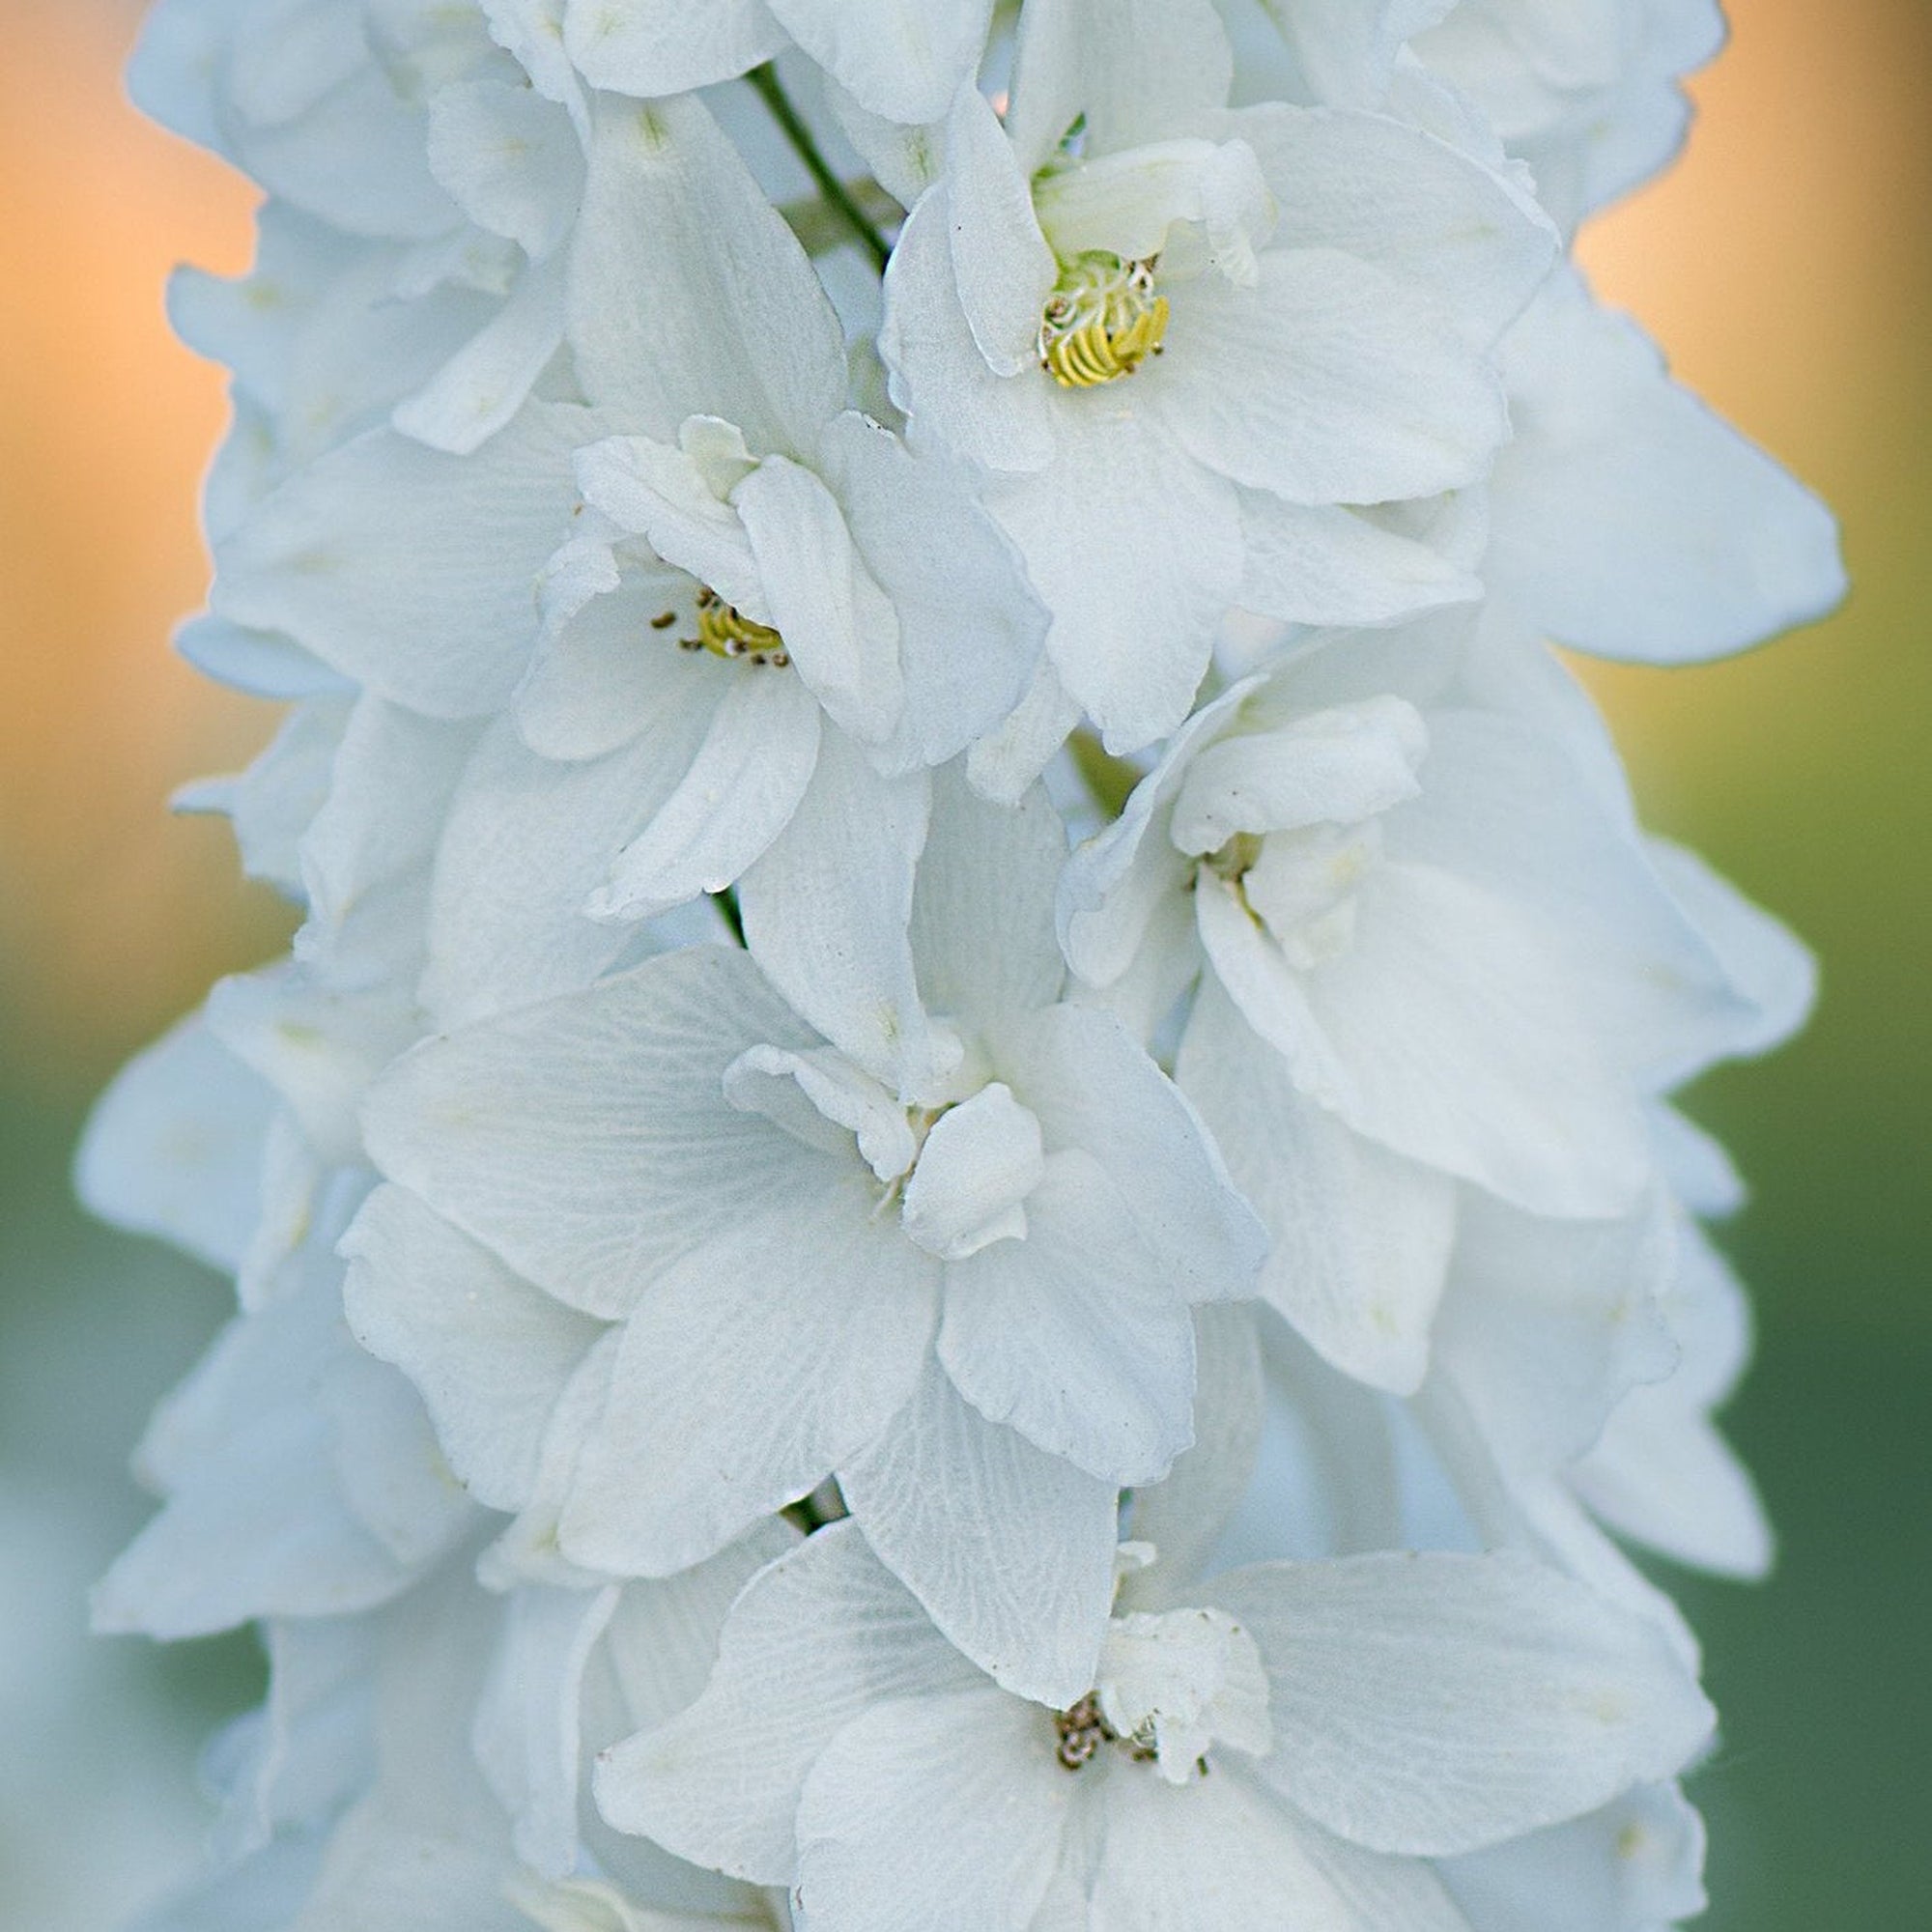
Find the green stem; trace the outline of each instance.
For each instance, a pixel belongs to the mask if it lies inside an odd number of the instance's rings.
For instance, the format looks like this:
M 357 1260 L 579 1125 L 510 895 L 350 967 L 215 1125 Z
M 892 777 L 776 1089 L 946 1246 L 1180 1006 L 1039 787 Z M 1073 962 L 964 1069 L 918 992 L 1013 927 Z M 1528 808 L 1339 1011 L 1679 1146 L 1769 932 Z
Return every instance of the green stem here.
M 828 203 L 837 210 L 882 273 L 891 256 L 891 247 L 850 190 L 825 159 L 812 133 L 788 98 L 773 65 L 768 62 L 751 71 L 747 77 L 787 140 L 797 153 Z
M 1119 818 L 1130 794 L 1146 774 L 1130 761 L 1107 753 L 1095 733 L 1082 726 L 1072 734 L 1067 744 L 1075 764 L 1094 800 L 1110 818 Z
M 746 945 L 743 918 L 735 889 L 728 887 L 710 895 L 740 948 Z

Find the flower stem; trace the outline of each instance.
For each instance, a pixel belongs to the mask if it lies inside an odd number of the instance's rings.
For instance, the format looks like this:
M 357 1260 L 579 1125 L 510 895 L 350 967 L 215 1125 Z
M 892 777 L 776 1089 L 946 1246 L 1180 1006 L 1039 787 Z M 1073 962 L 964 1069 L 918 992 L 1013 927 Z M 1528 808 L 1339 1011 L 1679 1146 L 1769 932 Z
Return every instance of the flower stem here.
M 768 62 L 751 71 L 747 77 L 779 127 L 804 163 L 828 203 L 837 211 L 882 272 L 891 256 L 891 246 L 850 190 L 831 167 L 818 147 L 813 134 L 785 93 L 773 64 Z
M 710 895 L 738 946 L 745 947 L 746 941 L 742 913 L 735 888 L 728 887 Z
M 1146 774 L 1129 760 L 1107 753 L 1096 734 L 1083 726 L 1072 734 L 1068 743 L 1073 761 L 1093 799 L 1111 819 L 1120 817 L 1128 797 Z

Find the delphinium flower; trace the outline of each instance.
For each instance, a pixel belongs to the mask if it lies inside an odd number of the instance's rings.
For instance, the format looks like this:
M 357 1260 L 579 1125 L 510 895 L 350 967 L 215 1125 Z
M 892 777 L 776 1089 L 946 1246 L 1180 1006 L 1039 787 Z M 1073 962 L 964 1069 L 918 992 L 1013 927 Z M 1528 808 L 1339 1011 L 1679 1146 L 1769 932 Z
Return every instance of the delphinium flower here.
M 226 981 L 109 1090 L 79 1164 L 89 1204 L 234 1274 L 238 1313 L 150 1430 L 137 1463 L 162 1507 L 99 1590 L 102 1627 L 174 1637 L 260 1623 L 270 1691 L 210 1753 L 220 1808 L 207 1880 L 147 1920 L 148 1932 L 1657 1932 L 1700 1909 L 1702 1829 L 1681 1787 L 1714 1736 L 1692 1633 L 1626 1544 L 1735 1577 L 1763 1572 L 1771 1531 L 1715 1420 L 1749 1351 L 1747 1309 L 1710 1232 L 1743 1186 L 1672 1096 L 1710 1064 L 1765 1051 L 1803 1021 L 1812 978 L 1797 943 L 1689 854 L 1642 835 L 1608 737 L 1549 645 L 1657 664 L 1719 656 L 1825 611 L 1842 588 L 1830 516 L 1772 461 L 1704 411 L 1565 258 L 1578 220 L 1667 159 L 1718 23 L 1705 0 L 1163 1 L 159 0 L 134 63 L 138 98 L 264 187 L 255 268 L 175 286 L 183 334 L 234 371 L 235 425 L 208 488 L 215 584 L 180 644 L 204 670 L 289 708 L 263 756 L 182 801 L 231 817 L 245 867 L 301 909 L 289 958 Z

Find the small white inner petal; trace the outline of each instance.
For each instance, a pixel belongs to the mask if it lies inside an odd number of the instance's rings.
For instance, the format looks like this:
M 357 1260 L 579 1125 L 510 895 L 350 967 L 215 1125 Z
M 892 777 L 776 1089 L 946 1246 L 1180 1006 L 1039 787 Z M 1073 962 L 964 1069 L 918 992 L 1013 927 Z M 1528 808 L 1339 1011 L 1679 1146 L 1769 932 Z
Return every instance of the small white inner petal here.
M 1265 730 L 1236 733 L 1206 746 L 1191 761 L 1173 809 L 1170 835 L 1177 848 L 1192 856 L 1213 854 L 1239 834 L 1266 834 L 1331 823 L 1349 825 L 1373 817 L 1416 796 L 1428 749 L 1427 727 L 1419 713 L 1404 699 L 1382 697 L 1302 716 Z
M 1213 1608 L 1190 1608 L 1157 1614 L 1134 1613 L 1112 1620 L 1103 1646 L 1095 1693 L 1105 1720 L 1120 1737 L 1154 1750 L 1159 1776 L 1172 1784 L 1186 1784 L 1212 1747 L 1221 1746 L 1258 1757 L 1273 1748 L 1267 1675 L 1258 1645 L 1229 1614 Z
M 830 1153 L 847 1153 L 855 1136 L 859 1151 L 881 1181 L 895 1180 L 911 1167 L 919 1150 L 903 1107 L 885 1087 L 832 1047 L 823 1047 L 801 1053 L 767 1045 L 747 1049 L 725 1070 L 723 1084 L 725 1100 L 742 1111 L 759 1114 L 806 1145 Z
M 929 1130 L 903 1197 L 903 1224 L 912 1240 L 943 1260 L 962 1260 L 1000 1239 L 1024 1237 L 1028 1227 L 1023 1204 L 1043 1177 L 1044 1157 L 1039 1122 L 1004 1084 L 996 1082 L 942 1115 Z
M 1200 138 L 1158 142 L 1049 170 L 1035 184 L 1035 211 L 1051 247 L 1064 263 L 1092 250 L 1111 253 L 1128 261 L 1151 259 L 1168 248 L 1177 223 L 1198 224 L 1205 236 L 1207 258 L 1199 267 L 1212 267 L 1240 286 L 1252 285 L 1258 276 L 1256 253 L 1273 232 L 1277 209 L 1253 150 L 1243 142 L 1216 143 Z M 1170 264 L 1176 273 L 1195 267 Z
M 1356 891 L 1382 852 L 1382 829 L 1378 820 L 1356 826 L 1323 826 L 1271 835 L 1263 841 L 1259 857 L 1243 875 L 1241 885 L 1250 909 L 1264 923 L 1293 966 L 1305 971 L 1346 951 L 1353 940 Z
M 678 434 L 678 443 L 721 501 L 756 467 L 757 460 L 752 453 L 740 428 L 722 418 L 696 414 L 683 421 Z

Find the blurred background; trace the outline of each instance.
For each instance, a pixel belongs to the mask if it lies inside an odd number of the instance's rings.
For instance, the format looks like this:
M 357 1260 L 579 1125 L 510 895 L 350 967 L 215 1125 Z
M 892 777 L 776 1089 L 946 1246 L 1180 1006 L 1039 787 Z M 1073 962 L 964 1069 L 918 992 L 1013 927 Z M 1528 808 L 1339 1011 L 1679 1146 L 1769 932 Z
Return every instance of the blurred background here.
M 1932 1923 L 1923 1822 L 1932 1712 L 1932 8 L 1918 0 L 1731 0 L 1734 45 L 1693 88 L 1704 113 L 1680 168 L 1594 227 L 1583 252 L 1603 293 L 1645 321 L 1690 384 L 1831 498 L 1843 519 L 1856 593 L 1841 616 L 1723 666 L 1674 673 L 1585 668 L 1616 724 L 1651 823 L 1696 845 L 1805 935 L 1823 957 L 1825 1001 L 1811 1032 L 1771 1063 L 1709 1079 L 1691 1108 L 1732 1145 L 1759 1198 L 1728 1238 L 1760 1300 L 1760 1359 L 1731 1420 L 1781 1528 L 1782 1563 L 1772 1585 L 1747 1591 L 1671 1577 L 1705 1636 L 1726 1742 L 1695 1788 L 1714 1827 L 1712 1932 L 1827 1932 Z M 124 1467 L 143 1416 L 222 1318 L 226 1290 L 186 1264 L 87 1225 L 69 1202 L 67 1165 L 87 1102 L 121 1059 L 195 1001 L 212 977 L 274 952 L 287 929 L 274 902 L 240 885 L 224 828 L 164 811 L 175 785 L 243 762 L 270 729 L 267 712 L 200 682 L 165 646 L 206 582 L 194 510 L 197 476 L 224 422 L 220 376 L 173 343 L 161 315 L 164 274 L 182 258 L 231 273 L 247 261 L 250 192 L 216 164 L 145 124 L 123 102 L 118 76 L 138 10 L 130 0 L 0 0 L 0 1921 L 37 1932 L 104 1932 L 190 1861 L 199 1828 L 192 1761 L 209 1723 L 256 1696 L 260 1664 L 246 1638 L 160 1650 L 84 1637 L 84 1589 L 146 1511 Z

